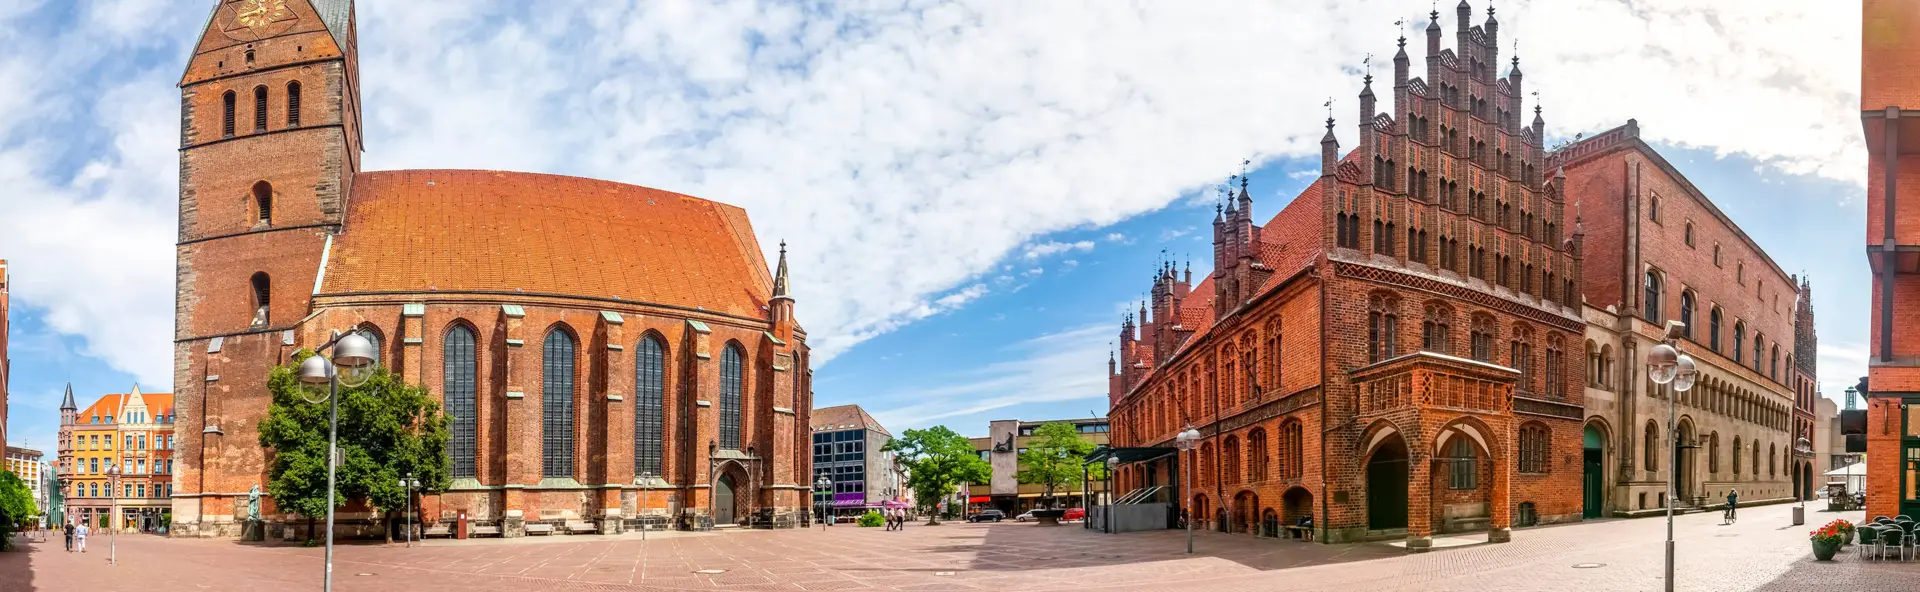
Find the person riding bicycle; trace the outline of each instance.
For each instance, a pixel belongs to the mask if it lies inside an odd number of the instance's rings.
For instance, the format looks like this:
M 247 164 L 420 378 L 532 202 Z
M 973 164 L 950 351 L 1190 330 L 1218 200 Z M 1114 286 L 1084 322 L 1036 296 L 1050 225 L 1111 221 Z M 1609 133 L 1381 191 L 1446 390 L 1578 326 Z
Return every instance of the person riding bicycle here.
M 1737 489 L 1729 491 L 1726 499 L 1725 520 L 1732 521 L 1736 519 L 1736 513 L 1738 496 Z

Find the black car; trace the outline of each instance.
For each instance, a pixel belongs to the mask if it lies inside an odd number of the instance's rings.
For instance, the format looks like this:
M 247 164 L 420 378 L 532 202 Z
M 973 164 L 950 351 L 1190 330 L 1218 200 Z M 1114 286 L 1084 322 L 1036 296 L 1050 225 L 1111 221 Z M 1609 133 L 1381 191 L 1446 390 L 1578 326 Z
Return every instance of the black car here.
M 967 521 L 972 523 L 983 522 L 999 522 L 1005 519 L 1006 516 L 1003 511 L 996 509 L 987 509 L 968 517 Z

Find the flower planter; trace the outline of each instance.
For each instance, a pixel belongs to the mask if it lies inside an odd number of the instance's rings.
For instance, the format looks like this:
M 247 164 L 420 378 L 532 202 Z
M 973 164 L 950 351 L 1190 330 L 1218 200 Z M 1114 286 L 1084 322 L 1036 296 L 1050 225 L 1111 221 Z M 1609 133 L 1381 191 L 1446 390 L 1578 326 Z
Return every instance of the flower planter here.
M 1819 561 L 1830 561 L 1840 548 L 1841 544 L 1838 539 L 1811 540 L 1812 549 L 1815 559 Z

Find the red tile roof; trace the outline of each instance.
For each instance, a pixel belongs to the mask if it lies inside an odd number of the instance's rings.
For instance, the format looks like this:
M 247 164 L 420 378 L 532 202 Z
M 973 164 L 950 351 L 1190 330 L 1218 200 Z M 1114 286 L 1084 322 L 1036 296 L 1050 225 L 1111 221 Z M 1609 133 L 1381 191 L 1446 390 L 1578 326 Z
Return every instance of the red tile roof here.
M 546 174 L 461 170 L 401 170 L 356 174 L 345 232 L 334 240 L 320 293 L 335 294 L 393 291 L 504 291 L 609 298 L 696 308 L 759 318 L 771 294 L 771 276 L 743 208 L 661 190 L 600 180 Z
M 117 418 L 122 407 L 129 399 L 130 394 L 105 394 L 94 403 L 77 414 L 75 420 L 76 424 L 90 424 L 90 417 L 97 415 L 106 418 Z M 148 393 L 142 392 L 141 396 L 147 407 L 149 417 L 156 417 L 174 414 L 174 399 L 172 393 Z M 104 419 L 100 425 L 108 425 Z
M 889 432 L 874 418 L 858 405 L 841 405 L 811 410 L 810 419 L 810 427 L 815 431 L 835 431 L 859 427 L 879 432 L 891 436 Z

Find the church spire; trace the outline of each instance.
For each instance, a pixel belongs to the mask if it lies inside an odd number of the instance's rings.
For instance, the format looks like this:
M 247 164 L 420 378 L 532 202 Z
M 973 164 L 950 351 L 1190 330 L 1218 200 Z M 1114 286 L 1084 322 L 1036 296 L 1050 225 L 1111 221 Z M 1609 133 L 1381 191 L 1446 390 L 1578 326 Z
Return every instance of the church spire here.
M 59 409 L 62 411 L 77 411 L 77 406 L 74 399 L 72 387 L 69 381 L 66 386 L 62 404 Z
M 781 240 L 779 248 L 779 255 L 778 264 L 773 286 L 773 298 L 790 298 L 788 291 L 789 287 L 786 248 L 785 241 Z

